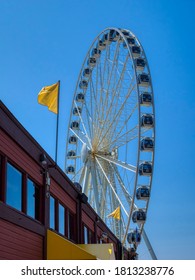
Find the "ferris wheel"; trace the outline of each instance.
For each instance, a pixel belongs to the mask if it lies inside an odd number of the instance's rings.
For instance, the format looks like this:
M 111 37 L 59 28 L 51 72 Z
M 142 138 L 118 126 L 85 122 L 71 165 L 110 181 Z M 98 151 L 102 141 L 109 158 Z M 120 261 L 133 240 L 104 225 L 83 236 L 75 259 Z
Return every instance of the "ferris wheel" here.
M 154 165 L 155 128 L 155 115 L 152 82 L 146 55 L 140 42 L 131 31 L 124 29 L 111 27 L 104 30 L 96 37 L 88 51 L 81 68 L 73 98 L 67 136 L 65 164 L 65 171 L 72 181 L 81 185 L 83 191 L 88 197 L 88 201 L 105 223 L 121 241 L 126 246 L 127 239 L 132 249 L 136 250 L 143 236 L 149 251 L 154 260 L 156 257 L 144 230 L 151 190 Z M 120 216 L 117 220 L 111 215 L 116 209 L 120 209 Z

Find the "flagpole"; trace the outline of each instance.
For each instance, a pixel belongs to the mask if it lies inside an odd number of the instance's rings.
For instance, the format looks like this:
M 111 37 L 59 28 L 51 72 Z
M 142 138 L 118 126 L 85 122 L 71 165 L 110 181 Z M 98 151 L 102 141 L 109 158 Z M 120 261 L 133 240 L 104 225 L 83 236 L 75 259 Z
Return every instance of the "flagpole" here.
M 58 94 L 57 107 L 57 111 L 56 126 L 56 141 L 55 156 L 55 164 L 57 165 L 58 149 L 58 136 L 59 132 L 58 134 L 59 126 L 59 109 L 60 93 L 60 79 L 58 82 L 59 87 L 58 85 Z
M 124 259 L 123 252 L 123 245 L 121 239 L 122 241 L 122 221 L 121 212 L 121 208 L 119 205 L 120 209 L 119 207 L 120 211 L 120 222 L 119 220 L 120 224 L 120 239 L 122 247 L 121 249 L 122 255 L 122 261 Z

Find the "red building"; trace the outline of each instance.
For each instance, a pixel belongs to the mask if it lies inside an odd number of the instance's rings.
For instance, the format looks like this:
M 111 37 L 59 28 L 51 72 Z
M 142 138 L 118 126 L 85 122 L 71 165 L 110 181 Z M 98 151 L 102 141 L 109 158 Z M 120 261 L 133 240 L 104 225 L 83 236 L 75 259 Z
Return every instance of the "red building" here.
M 59 246 L 67 246 L 70 255 L 70 251 L 77 253 L 72 253 L 71 258 L 76 259 L 80 258 L 87 259 L 87 253 L 82 255 L 86 248 L 80 244 L 113 244 L 112 246 L 116 259 L 122 259 L 121 243 L 103 222 L 97 214 L 87 202 L 87 198 L 78 187 L 73 184 L 65 174 L 54 162 L 50 157 L 29 133 L 23 127 L 0 100 L 0 259 L 57 259 L 66 258 L 67 256 L 57 254 L 53 254 L 52 241 L 57 246 L 59 240 Z M 124 249 L 124 259 L 131 259 L 130 253 Z

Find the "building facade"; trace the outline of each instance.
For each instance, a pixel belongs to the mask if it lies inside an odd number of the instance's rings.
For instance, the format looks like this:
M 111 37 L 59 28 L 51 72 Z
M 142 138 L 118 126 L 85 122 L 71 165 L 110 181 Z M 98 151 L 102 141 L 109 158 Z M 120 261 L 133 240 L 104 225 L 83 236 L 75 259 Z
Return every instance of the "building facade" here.
M 75 246 L 85 244 L 112 244 L 114 253 L 116 259 L 131 259 L 132 255 L 126 249 L 122 250 L 121 243 L 116 237 L 108 228 L 88 203 L 87 198 L 78 185 L 73 184 L 65 174 L 54 162 L 44 150 L 17 120 L 1 101 L 0 104 L 0 259 L 48 259 L 48 252 L 50 249 L 48 246 L 48 231 L 61 240 L 69 242 L 68 244 Z M 51 255 L 51 258 L 58 259 L 58 256 Z M 77 259 L 77 254 L 72 257 Z

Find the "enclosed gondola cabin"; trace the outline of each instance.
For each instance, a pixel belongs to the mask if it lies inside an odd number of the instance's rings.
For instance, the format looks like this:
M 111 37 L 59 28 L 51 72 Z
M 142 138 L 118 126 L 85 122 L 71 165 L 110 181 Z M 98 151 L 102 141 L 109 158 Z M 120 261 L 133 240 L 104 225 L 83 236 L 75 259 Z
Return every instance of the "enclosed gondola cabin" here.
M 110 30 L 110 39 L 113 41 L 117 41 L 120 37 L 119 33 L 118 32 L 114 30 Z
M 78 93 L 76 96 L 76 101 L 79 102 L 83 103 L 85 98 L 84 99 L 84 94 L 82 93 Z
M 85 68 L 83 71 L 83 76 L 87 78 L 89 78 L 92 72 L 93 71 L 89 68 Z
M 135 39 L 133 37 L 130 37 L 126 38 L 126 39 L 129 46 L 134 46 L 135 44 Z M 123 42 L 123 47 L 126 48 L 127 48 L 127 46 L 126 42 Z
M 154 149 L 154 141 L 153 139 L 149 137 L 146 137 L 141 140 L 141 144 L 140 147 L 141 145 L 141 150 L 144 151 L 153 151 Z
M 143 224 L 146 220 L 146 212 L 142 209 L 137 209 L 139 210 L 134 210 L 132 215 L 132 219 L 134 223 L 141 224 Z
M 100 50 L 104 50 L 106 47 L 106 43 L 101 40 L 100 39 L 96 45 L 96 48 Z
M 154 119 L 153 115 L 149 114 L 144 114 L 143 116 L 142 114 L 141 121 L 141 126 L 143 127 L 147 127 L 149 128 L 154 126 Z
M 92 56 L 96 58 L 99 58 L 101 54 L 101 50 L 97 48 L 94 48 L 91 53 Z
M 139 58 L 135 59 L 135 62 L 136 70 L 141 71 L 143 71 L 145 67 L 146 63 L 144 59 L 142 58 Z
M 111 34 L 109 33 L 105 33 L 102 37 L 102 41 L 107 45 L 111 44 L 113 41 L 113 37 L 109 35 Z
M 67 157 L 69 159 L 74 158 L 76 156 L 76 152 L 74 150 L 70 150 L 69 152 L 68 150 Z
M 77 137 L 73 135 L 69 137 L 69 143 L 72 144 L 76 144 L 77 142 Z
M 142 73 L 143 74 L 139 74 L 138 77 L 138 85 L 141 87 L 146 87 L 150 86 L 150 78 L 148 74 Z
M 150 196 L 150 188 L 146 186 L 139 186 L 136 190 L 136 199 L 139 200 L 148 200 Z
M 79 129 L 79 122 L 75 121 L 73 121 L 70 126 L 71 128 L 71 129 L 75 130 Z
M 74 174 L 75 173 L 75 169 L 74 166 L 68 166 L 66 170 L 67 174 Z
M 140 47 L 138 46 L 133 46 L 131 47 L 133 58 L 137 58 L 140 57 L 141 51 Z
M 94 57 L 89 57 L 89 59 L 87 61 L 87 65 L 91 67 L 92 69 L 96 64 L 96 58 Z
M 141 241 L 141 235 L 139 231 L 140 230 L 134 229 L 136 230 L 132 230 L 128 233 L 127 238 L 127 240 L 129 244 L 133 244 L 138 245 Z
M 82 109 L 79 107 L 74 107 L 73 110 L 73 115 L 79 116 L 80 113 L 81 115 Z
M 87 89 L 88 85 L 88 82 L 85 80 L 81 80 L 81 82 L 79 84 L 80 89 Z
M 152 103 L 152 94 L 147 92 L 142 92 L 144 93 L 141 93 L 140 97 L 140 101 L 141 105 L 150 106 Z
M 152 164 L 149 162 L 144 162 L 140 164 L 139 167 L 139 175 L 144 176 L 150 176 L 152 173 Z
M 120 29 L 120 30 L 123 34 L 125 37 L 129 37 L 130 35 L 129 31 L 128 31 L 124 29 Z

